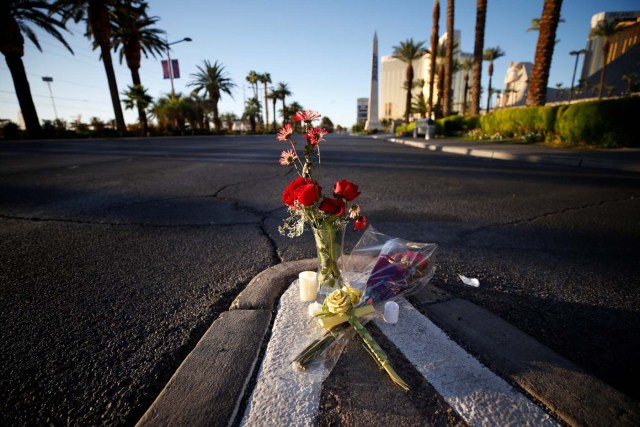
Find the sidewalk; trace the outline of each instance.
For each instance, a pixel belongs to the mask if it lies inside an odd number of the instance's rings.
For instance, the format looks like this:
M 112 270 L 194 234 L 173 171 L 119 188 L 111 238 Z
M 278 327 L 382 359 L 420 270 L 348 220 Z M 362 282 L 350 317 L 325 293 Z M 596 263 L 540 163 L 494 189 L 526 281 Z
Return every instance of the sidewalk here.
M 395 137 L 389 134 L 371 135 L 371 138 L 433 151 L 484 158 L 518 161 L 541 164 L 573 166 L 573 167 L 607 169 L 628 172 L 640 173 L 640 148 L 601 149 L 588 150 L 584 149 L 560 148 L 549 147 L 541 144 L 524 144 L 504 142 L 472 141 L 450 138 L 427 140 L 423 138 Z
M 287 314 L 288 305 L 278 306 L 283 293 L 291 300 L 291 292 L 285 292 L 300 271 L 316 269 L 316 260 L 309 259 L 279 264 L 259 273 L 238 296 L 229 309 L 214 322 L 139 422 L 139 426 L 190 425 L 236 425 L 240 423 L 261 374 L 260 367 L 270 363 L 268 345 L 283 334 L 278 317 Z M 555 418 L 571 425 L 640 425 L 640 409 L 637 403 L 566 360 L 501 319 L 468 301 L 452 298 L 440 289 L 430 286 L 420 294 L 409 298 L 401 313 L 401 317 L 413 313 L 427 322 L 429 318 L 457 342 L 463 342 L 466 349 L 479 357 L 483 364 L 515 387 L 516 393 L 541 404 Z M 391 391 L 394 399 L 381 398 L 370 404 L 358 422 L 364 424 L 379 421 L 388 414 L 393 414 L 394 422 L 403 425 L 429 425 L 429 419 L 420 420 L 421 412 L 410 414 L 398 410 L 399 405 L 415 406 L 415 399 L 391 385 L 382 373 L 372 371 L 369 382 L 347 383 L 335 390 L 345 402 L 350 402 L 349 396 L 374 396 Z M 452 386 L 462 390 L 473 401 L 494 400 L 492 395 L 483 396 L 484 390 L 476 386 L 478 380 L 475 376 Z M 413 362 L 411 352 L 421 355 L 438 353 L 437 347 L 424 345 L 425 341 L 434 342 L 433 337 L 424 335 L 416 347 L 416 339 L 410 343 L 410 351 L 401 353 L 419 370 L 424 368 Z M 468 418 L 448 396 L 442 395 L 448 403 L 463 420 L 476 423 L 478 419 Z M 326 406 L 316 405 L 310 410 L 327 420 Z M 508 409 L 495 410 L 491 416 L 513 416 Z M 353 346 L 346 349 L 343 358 L 349 358 L 359 347 Z M 405 320 L 412 332 L 427 334 L 427 329 L 413 327 Z M 296 414 L 301 411 L 291 398 L 288 408 Z M 307 414 L 301 424 L 312 425 L 317 421 Z M 273 387 L 273 395 L 279 394 L 289 396 L 293 393 Z M 281 424 L 295 423 L 295 415 L 288 419 L 280 418 Z M 438 364 L 443 357 L 437 356 L 428 365 Z M 325 382 L 330 382 L 339 373 L 333 372 Z M 395 333 L 392 329 L 386 336 L 393 341 Z M 456 381 L 450 376 L 445 378 L 447 385 Z M 462 358 L 477 363 L 474 357 L 467 355 Z M 267 404 L 268 412 L 281 410 Z M 447 373 L 458 369 L 444 366 Z M 527 416 L 520 415 L 522 423 L 527 423 Z M 430 376 L 428 382 L 438 388 Z M 486 420 L 491 425 L 495 418 Z M 378 326 L 385 333 L 383 324 Z

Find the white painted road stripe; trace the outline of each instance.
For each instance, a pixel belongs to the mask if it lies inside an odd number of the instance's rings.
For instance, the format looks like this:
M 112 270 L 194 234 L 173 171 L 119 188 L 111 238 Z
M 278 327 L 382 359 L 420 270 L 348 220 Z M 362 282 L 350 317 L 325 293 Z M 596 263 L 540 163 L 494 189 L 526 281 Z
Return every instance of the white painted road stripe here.
M 441 330 L 403 298 L 397 300 L 400 306 L 400 316 L 398 324 L 390 325 L 380 320 L 374 322 L 382 331 L 402 352 L 412 364 L 437 391 L 454 410 L 472 426 L 543 425 L 558 425 L 544 411 L 483 365 L 454 342 Z
M 472 426 L 541 425 L 557 425 L 545 412 L 466 352 L 404 299 L 397 300 L 401 307 L 399 322 L 393 326 L 377 320 L 377 325 L 456 412 Z M 288 363 L 304 345 L 300 339 L 312 324 L 299 321 L 306 318 L 307 303 L 300 302 L 297 287 L 291 286 L 282 297 L 271 336 L 255 387 L 241 423 L 248 426 L 280 425 L 313 426 L 318 407 L 322 382 L 328 373 L 327 370 L 317 370 L 313 373 L 295 371 Z

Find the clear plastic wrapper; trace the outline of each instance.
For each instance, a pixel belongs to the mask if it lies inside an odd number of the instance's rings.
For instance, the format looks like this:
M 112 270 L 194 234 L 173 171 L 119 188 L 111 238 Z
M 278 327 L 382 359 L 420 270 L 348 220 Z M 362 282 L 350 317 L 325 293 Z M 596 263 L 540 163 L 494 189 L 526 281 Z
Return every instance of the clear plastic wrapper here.
M 347 284 L 340 290 L 335 291 L 324 301 L 323 310 L 314 321 L 309 324 L 301 343 L 305 343 L 307 347 L 293 349 L 296 356 L 292 362 L 297 369 L 313 370 L 320 366 L 329 371 L 334 367 L 346 343 L 354 336 L 354 330 L 361 337 L 365 345 L 378 364 L 389 373 L 394 382 L 405 388 L 406 385 L 393 370 L 387 357 L 364 328 L 365 323 L 375 316 L 380 316 L 385 302 L 402 295 L 407 295 L 418 291 L 424 287 L 434 274 L 433 256 L 437 248 L 437 244 L 411 242 L 406 240 L 385 235 L 369 226 L 353 250 L 346 263 L 343 275 Z M 347 309 L 336 311 L 336 304 L 332 297 L 338 301 L 346 300 Z M 365 306 L 373 306 L 378 308 L 374 314 Z M 354 289 L 359 291 L 357 301 L 353 299 Z M 332 324 L 337 320 L 342 320 L 342 323 Z M 360 312 L 365 314 L 359 317 Z M 321 322 L 325 328 L 320 327 Z

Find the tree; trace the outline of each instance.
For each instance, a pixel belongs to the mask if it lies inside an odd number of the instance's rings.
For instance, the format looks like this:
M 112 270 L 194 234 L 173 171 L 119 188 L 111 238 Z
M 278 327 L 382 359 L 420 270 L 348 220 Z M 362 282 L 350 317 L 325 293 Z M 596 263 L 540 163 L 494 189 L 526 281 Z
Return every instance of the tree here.
M 141 110 L 143 114 L 139 115 L 141 127 L 142 136 L 146 136 L 148 131 L 148 124 L 146 111 L 148 107 L 153 102 L 153 98 L 148 94 L 146 89 L 142 85 L 136 84 L 137 85 L 128 86 L 127 91 L 123 92 L 125 109 L 132 109 L 136 108 L 140 113 Z
M 454 71 L 453 69 L 454 55 L 454 44 L 455 40 L 454 31 L 454 12 L 455 4 L 454 0 L 447 0 L 447 31 L 446 54 L 444 74 L 443 112 L 445 117 L 451 114 L 452 94 L 452 83 Z
M 626 94 L 627 96 L 631 94 L 633 89 L 634 83 L 637 77 L 636 73 L 631 72 L 629 73 L 625 73 L 621 78 L 627 82 L 627 87 Z
M 22 58 L 24 54 L 24 39 L 23 34 L 42 52 L 41 46 L 32 26 L 42 29 L 60 42 L 72 53 L 74 52 L 64 39 L 60 30 L 67 30 L 63 21 L 46 1 L 32 0 L 2 0 L 0 4 L 0 48 L 11 74 L 16 94 L 25 123 L 28 134 L 32 137 L 38 136 L 41 130 L 40 123 L 31 93 Z
M 392 57 L 398 59 L 407 64 L 406 72 L 407 92 L 406 98 L 404 119 L 405 123 L 409 123 L 409 117 L 411 110 L 412 91 L 411 90 L 413 84 L 414 72 L 412 63 L 429 52 L 423 47 L 425 41 L 414 42 L 413 39 L 408 39 L 399 43 L 400 45 L 394 47 L 394 51 Z
M 263 84 L 264 94 L 265 121 L 265 125 L 267 132 L 269 129 L 269 120 L 268 99 L 267 84 L 271 83 L 271 78 L 270 73 L 264 73 L 259 75 L 259 81 Z M 275 116 L 275 110 L 274 113 Z
M 254 94 L 254 97 L 258 98 L 258 87 L 259 75 L 256 71 L 252 70 L 251 70 L 246 77 L 246 81 L 250 83 L 252 89 Z
M 294 101 L 287 107 L 286 111 L 286 115 L 289 117 L 294 115 L 299 111 L 305 111 L 304 107 L 300 104 L 298 102 Z M 294 130 L 298 132 L 302 132 L 302 122 L 300 122 L 294 121 L 293 126 Z
M 414 97 L 415 101 L 412 104 L 412 113 L 419 113 L 421 118 L 426 118 L 427 113 L 428 109 L 427 103 L 422 90 Z
M 256 132 L 257 117 L 259 116 L 261 108 L 260 104 L 257 97 L 254 97 L 247 100 L 245 104 L 244 112 L 242 118 L 244 120 L 248 119 L 250 124 L 251 132 L 254 133 Z
M 116 0 L 57 0 L 55 9 L 64 15 L 65 20 L 73 19 L 76 23 L 82 20 L 86 21 L 87 29 L 86 36 L 94 39 L 94 46 L 100 47 L 101 57 L 107 77 L 108 84 L 118 132 L 122 133 L 126 131 L 126 128 L 120 102 L 118 89 L 114 71 L 111 53 L 111 31 L 110 16 L 121 3 Z
M 203 92 L 205 96 L 208 96 L 211 102 L 215 131 L 221 131 L 221 123 L 218 111 L 218 104 L 224 92 L 233 98 L 232 91 L 236 86 L 235 84 L 227 75 L 223 65 L 216 60 L 213 65 L 207 60 L 203 60 L 203 66 L 197 66 L 198 72 L 191 74 L 192 79 L 187 85 L 194 88 L 194 92 L 198 93 Z
M 119 62 L 126 58 L 126 63 L 131 72 L 133 86 L 142 86 L 139 71 L 142 53 L 147 59 L 150 54 L 155 58 L 157 53 L 160 57 L 168 47 L 160 36 L 164 31 L 153 27 L 160 18 L 147 16 L 148 3 L 138 3 L 132 0 L 123 0 L 119 7 L 115 8 L 111 16 L 111 31 L 113 48 L 116 53 L 119 49 Z M 139 119 L 144 128 L 144 136 L 147 129 L 146 112 L 143 108 L 138 107 Z
M 498 46 L 497 47 L 484 49 L 483 58 L 485 61 L 489 61 L 488 74 L 489 78 L 488 89 L 489 96 L 487 102 L 487 107 L 486 111 L 489 112 L 490 110 L 490 102 L 492 91 L 492 86 L 493 64 L 494 60 L 504 56 L 505 52 Z
M 428 102 L 428 111 L 430 116 L 433 116 L 433 100 L 434 82 L 436 71 L 436 58 L 434 52 L 436 52 L 438 47 L 439 29 L 439 20 L 440 12 L 438 0 L 434 0 L 432 27 L 432 31 L 430 43 L 430 50 L 431 54 L 430 56 Z
M 268 96 L 272 101 L 273 121 L 273 127 L 274 131 L 277 127 L 276 118 L 276 101 L 280 99 L 280 94 L 278 90 L 273 87 L 270 87 L 270 92 Z
M 546 101 L 546 91 L 548 83 L 548 79 L 555 46 L 556 34 L 557 27 L 560 19 L 562 0 L 544 0 L 543 9 L 540 21 L 540 29 L 535 53 L 534 64 L 531 72 L 529 93 L 527 99 L 527 105 L 544 105 Z
M 198 95 L 194 90 L 190 95 L 189 99 L 192 105 L 194 112 L 194 116 L 195 120 L 193 124 L 195 128 L 202 129 L 209 131 L 210 129 L 208 112 L 210 103 L 207 99 L 203 97 Z
M 235 113 L 231 112 L 227 112 L 220 115 L 221 120 L 223 121 L 227 130 L 229 131 L 233 130 L 234 122 L 238 120 L 238 116 Z
M 462 114 L 467 114 L 467 101 L 469 86 L 469 73 L 473 67 L 473 61 L 472 57 L 463 57 L 459 63 L 461 68 L 464 72 L 464 80 L 463 99 Z
M 325 129 L 330 133 L 332 133 L 334 130 L 334 125 L 330 118 L 326 116 L 323 116 L 320 123 L 320 126 Z
M 590 33 L 590 37 L 598 37 L 602 39 L 602 52 L 603 62 L 601 70 L 598 94 L 598 98 L 601 100 L 604 88 L 606 68 L 608 64 L 608 59 L 610 48 L 610 42 L 612 37 L 618 30 L 618 25 L 617 21 L 606 21 L 602 20 L 594 29 L 593 27 Z
M 282 109 L 283 123 L 287 123 L 287 112 L 286 105 L 285 101 L 287 96 L 293 95 L 289 88 L 287 83 L 283 82 L 278 83 L 277 91 L 279 98 L 282 102 Z M 275 120 L 275 109 L 274 111 L 274 122 Z
M 196 113 L 193 104 L 189 98 L 178 93 L 173 96 L 168 94 L 158 99 L 152 108 L 152 113 L 156 118 L 159 129 L 179 130 L 182 134 L 186 128 L 186 122 L 193 124 L 196 122 Z
M 480 111 L 481 83 L 485 28 L 487 8 L 487 0 L 477 0 L 475 35 L 473 58 L 472 79 L 472 98 L 470 108 L 470 113 L 473 115 L 478 115 Z

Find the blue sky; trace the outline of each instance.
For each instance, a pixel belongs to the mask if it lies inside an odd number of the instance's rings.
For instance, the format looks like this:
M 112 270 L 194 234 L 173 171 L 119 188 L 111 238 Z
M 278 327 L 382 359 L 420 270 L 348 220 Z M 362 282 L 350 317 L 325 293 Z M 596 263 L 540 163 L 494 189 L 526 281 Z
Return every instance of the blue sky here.
M 173 45 L 172 57 L 180 60 L 181 78 L 175 81 L 176 91 L 186 93 L 190 74 L 205 60 L 221 62 L 237 85 L 233 99 L 225 95 L 219 106 L 221 112 L 243 113 L 243 99 L 252 96 L 244 78 L 250 70 L 270 73 L 274 82 L 287 82 L 294 95 L 286 102 L 297 101 L 308 109 L 317 110 L 337 124 L 350 127 L 356 121 L 356 98 L 368 96 L 371 48 L 374 31 L 378 32 L 380 56 L 389 55 L 401 40 L 429 40 L 433 0 L 329 0 L 313 3 L 285 0 L 236 0 L 232 2 L 196 0 L 151 0 L 150 14 L 161 17 L 158 27 L 167 31 L 169 42 L 189 36 L 194 41 Z M 81 26 L 71 26 L 72 33 L 65 37 L 76 53 L 72 56 L 62 45 L 48 35 L 39 33 L 43 54 L 27 40 L 23 59 L 40 119 L 54 119 L 54 112 L 46 83 L 42 82 L 42 76 L 53 76 L 52 88 L 59 117 L 71 121 L 80 116 L 85 123 L 94 115 L 106 120 L 113 117 L 104 69 L 96 51 L 92 51 Z M 543 0 L 488 0 L 485 47 L 500 46 L 507 54 L 495 62 L 494 87 L 501 87 L 509 61 L 533 61 L 538 32 L 526 32 L 532 19 L 541 15 Z M 564 0 L 562 15 L 566 22 L 560 24 L 557 35 L 558 39 L 549 81 L 551 88 L 557 83 L 570 84 L 574 61 L 568 52 L 585 47 L 592 15 L 604 11 L 640 10 L 640 0 Z M 461 31 L 461 49 L 466 52 L 473 51 L 476 1 L 472 0 L 457 0 L 454 26 Z M 0 117 L 16 121 L 19 109 L 7 64 L 3 60 L 0 64 Z M 141 73 L 142 82 L 154 98 L 170 91 L 170 81 L 162 79 L 160 59 L 143 59 Z M 129 69 L 116 63 L 119 92 L 124 91 L 131 81 Z M 441 34 L 446 26 L 446 0 L 441 0 Z M 125 112 L 126 122 L 136 122 L 137 114 L 130 110 Z M 483 70 L 483 87 L 487 85 L 486 64 Z

